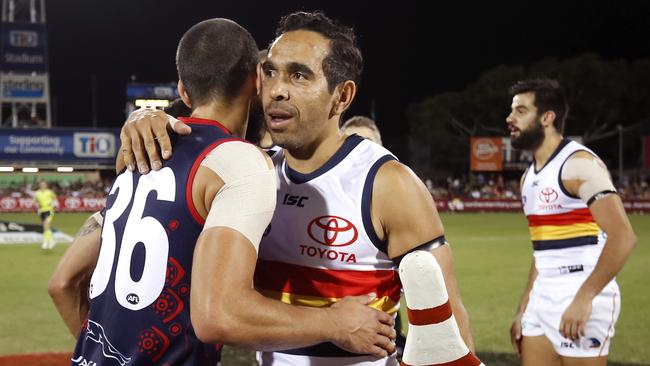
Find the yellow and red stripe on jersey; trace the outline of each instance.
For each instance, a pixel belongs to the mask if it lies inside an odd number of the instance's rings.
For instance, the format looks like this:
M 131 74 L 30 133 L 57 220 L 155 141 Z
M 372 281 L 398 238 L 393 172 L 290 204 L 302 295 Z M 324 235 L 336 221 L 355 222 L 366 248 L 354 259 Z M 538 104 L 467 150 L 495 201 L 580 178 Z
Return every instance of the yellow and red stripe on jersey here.
M 597 244 L 600 228 L 594 220 L 588 208 L 583 208 L 570 211 L 565 213 L 545 215 L 528 215 L 529 229 L 534 248 L 536 250 L 558 249 L 586 245 Z
M 377 298 L 369 306 L 388 313 L 394 313 L 398 310 L 401 287 L 398 274 L 395 270 L 376 270 L 366 271 L 325 269 L 315 268 L 280 262 L 259 260 L 256 267 L 255 278 L 255 287 L 267 297 L 277 299 L 289 304 L 317 307 L 329 306 L 346 296 L 357 296 L 376 292 Z

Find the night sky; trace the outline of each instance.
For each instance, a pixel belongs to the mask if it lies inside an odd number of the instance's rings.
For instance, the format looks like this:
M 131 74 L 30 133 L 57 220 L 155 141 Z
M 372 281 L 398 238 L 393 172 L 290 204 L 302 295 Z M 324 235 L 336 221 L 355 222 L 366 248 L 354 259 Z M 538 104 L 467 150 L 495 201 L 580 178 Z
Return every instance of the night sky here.
M 274 26 L 281 15 L 296 10 L 322 10 L 356 29 L 365 59 L 364 75 L 360 90 L 349 114 L 370 114 L 373 104 L 376 119 L 389 146 L 399 143 L 407 131 L 405 107 L 434 93 L 462 89 L 485 71 L 500 64 L 530 64 L 547 57 L 566 58 L 586 52 L 596 53 L 606 59 L 634 59 L 650 57 L 650 1 L 611 1 L 606 4 L 592 1 L 568 1 L 562 2 L 538 1 L 501 2 L 491 1 L 333 1 L 255 1 L 85 0 L 56 0 L 47 2 L 49 54 L 55 125 L 61 127 L 92 126 L 92 74 L 96 79 L 97 118 L 100 127 L 117 127 L 124 121 L 125 85 L 134 74 L 137 82 L 176 82 L 174 55 L 178 40 L 187 29 L 199 21 L 214 17 L 231 18 L 249 30 L 263 49 L 272 39 Z

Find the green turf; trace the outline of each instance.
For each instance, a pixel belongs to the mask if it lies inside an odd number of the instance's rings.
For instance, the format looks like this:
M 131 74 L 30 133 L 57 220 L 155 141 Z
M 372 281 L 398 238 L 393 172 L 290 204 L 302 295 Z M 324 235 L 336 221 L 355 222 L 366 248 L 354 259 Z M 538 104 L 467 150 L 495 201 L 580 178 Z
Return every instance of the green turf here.
M 509 326 L 527 277 L 531 256 L 531 248 L 523 214 L 456 214 L 443 216 L 448 238 L 453 245 L 457 275 L 464 302 L 469 312 L 477 350 L 495 365 L 515 365 L 509 339 Z M 72 350 L 74 343 L 52 305 L 46 292 L 47 280 L 66 247 L 60 244 L 51 252 L 44 252 L 35 245 L 0 245 L 0 328 L 0 354 Z M 650 262 L 650 216 L 632 215 L 631 219 L 639 240 L 637 247 L 618 279 L 623 295 L 623 307 L 610 355 L 610 360 L 627 363 L 649 363 L 650 349 L 646 345 L 650 340 L 650 323 L 645 306 L 650 303 L 650 292 L 646 283 L 650 273 L 648 266 Z M 89 214 L 56 214 L 53 226 L 73 235 Z M 252 365 L 251 354 L 230 349 L 226 357 L 231 360 L 227 365 Z M 3 214 L 0 219 L 14 219 L 24 222 L 38 222 L 35 214 Z

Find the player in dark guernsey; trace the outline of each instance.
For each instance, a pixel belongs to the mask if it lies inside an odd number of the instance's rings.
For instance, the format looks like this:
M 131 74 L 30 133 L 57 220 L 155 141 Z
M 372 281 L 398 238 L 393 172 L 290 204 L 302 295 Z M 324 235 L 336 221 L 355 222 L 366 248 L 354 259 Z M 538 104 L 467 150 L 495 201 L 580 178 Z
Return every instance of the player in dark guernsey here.
M 192 117 L 183 119 L 192 129 L 192 135 L 171 137 L 176 153 L 154 172 L 144 176 L 129 169 L 119 174 L 108 196 L 100 247 L 91 240 L 83 240 L 83 245 L 74 244 L 62 260 L 50 283 L 50 293 L 70 331 L 79 337 L 72 359 L 72 365 L 216 365 L 220 358 L 218 342 L 258 349 L 274 349 L 304 346 L 330 340 L 351 351 L 383 354 L 392 349 L 392 321 L 388 315 L 365 307 L 368 296 L 347 299 L 339 306 L 324 310 L 289 306 L 262 296 L 251 287 L 259 242 L 275 208 L 275 176 L 270 160 L 263 151 L 239 138 L 245 134 L 249 109 L 259 87 L 256 70 L 258 50 L 250 34 L 234 22 L 223 19 L 213 19 L 196 24 L 182 38 L 178 48 L 179 94 L 192 110 Z M 82 294 L 88 273 L 92 273 L 88 289 L 89 303 Z

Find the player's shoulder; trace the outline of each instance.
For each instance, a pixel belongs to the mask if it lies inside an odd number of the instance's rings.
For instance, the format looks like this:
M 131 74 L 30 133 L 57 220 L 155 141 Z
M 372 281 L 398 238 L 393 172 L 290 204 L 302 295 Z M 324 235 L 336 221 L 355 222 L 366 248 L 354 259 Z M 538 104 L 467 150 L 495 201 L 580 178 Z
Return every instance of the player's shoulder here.
M 589 151 L 585 150 L 576 150 L 575 152 L 571 153 L 568 159 L 576 158 L 580 158 L 597 159 L 597 156 Z
M 406 165 L 399 161 L 394 159 L 391 159 L 384 162 L 378 170 L 375 180 L 374 190 L 378 190 L 397 193 L 401 192 L 405 193 L 411 191 L 415 187 L 423 186 L 423 184 L 419 177 Z
M 212 149 L 203 160 L 202 165 L 209 167 L 216 172 L 222 178 L 236 179 L 245 176 L 250 175 L 269 170 L 272 166 L 270 159 L 264 150 L 244 140 L 232 140 L 220 144 Z

